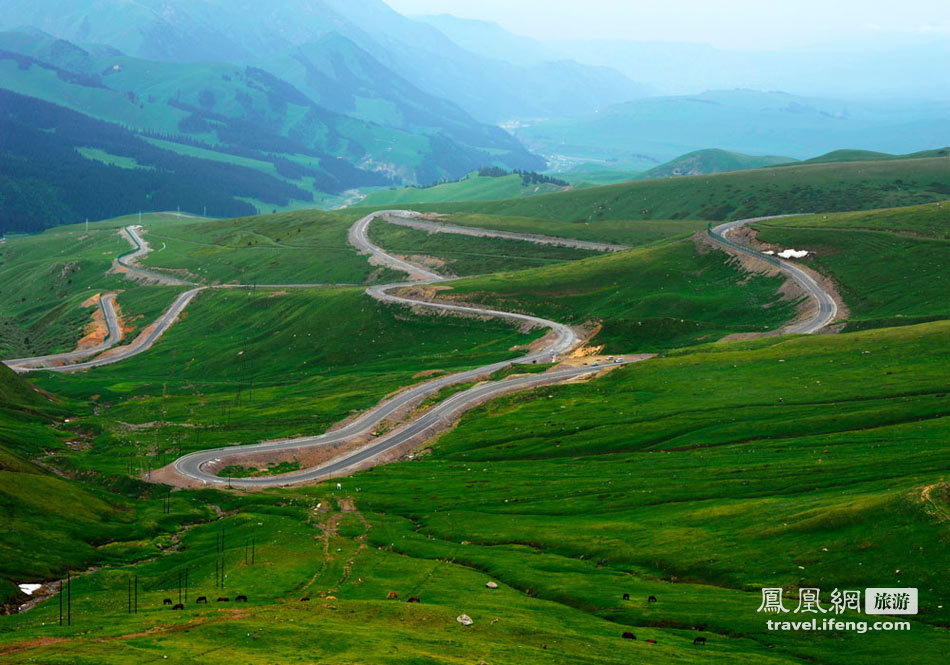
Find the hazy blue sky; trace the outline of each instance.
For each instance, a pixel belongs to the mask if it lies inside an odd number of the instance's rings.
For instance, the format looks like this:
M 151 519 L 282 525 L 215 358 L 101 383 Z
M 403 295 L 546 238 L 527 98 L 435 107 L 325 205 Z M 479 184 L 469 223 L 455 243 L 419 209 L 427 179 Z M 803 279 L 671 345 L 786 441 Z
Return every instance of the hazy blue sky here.
M 916 35 L 945 36 L 950 40 L 950 0 L 750 0 L 385 0 L 395 9 L 405 14 L 452 14 L 462 17 L 495 21 L 514 32 L 541 39 L 586 38 L 630 39 L 640 41 L 686 41 L 707 43 L 722 47 L 755 48 L 775 46 L 784 47 L 838 41 L 866 41 L 882 34 L 912 36 Z

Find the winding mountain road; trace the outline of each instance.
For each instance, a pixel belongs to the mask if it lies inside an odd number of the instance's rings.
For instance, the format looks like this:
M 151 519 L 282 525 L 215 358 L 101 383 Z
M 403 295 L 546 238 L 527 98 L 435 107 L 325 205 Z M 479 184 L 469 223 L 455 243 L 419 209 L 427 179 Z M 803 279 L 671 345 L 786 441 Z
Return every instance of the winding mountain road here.
M 473 306 L 434 302 L 392 293 L 398 289 L 446 283 L 450 279 L 387 253 L 369 240 L 366 231 L 373 220 L 381 217 L 400 225 L 429 230 L 431 223 L 416 219 L 419 213 L 391 210 L 371 213 L 356 222 L 349 231 L 349 242 L 362 253 L 370 255 L 372 263 L 407 273 L 411 281 L 368 287 L 367 294 L 382 302 L 476 316 L 506 319 L 530 327 L 544 327 L 550 330 L 539 348 L 519 358 L 441 377 L 408 388 L 370 409 L 340 429 L 317 436 L 200 451 L 183 456 L 169 465 L 179 477 L 200 484 L 252 488 L 291 486 L 337 476 L 409 446 L 421 443 L 439 429 L 446 427 L 467 410 L 491 398 L 511 392 L 562 382 L 609 369 L 603 366 L 564 367 L 539 374 L 517 375 L 499 381 L 480 383 L 439 402 L 410 421 L 374 440 L 375 432 L 383 422 L 407 412 L 448 386 L 480 380 L 499 370 L 518 364 L 554 361 L 581 342 L 572 328 L 543 318 Z M 39 358 L 5 361 L 17 371 L 77 371 L 120 362 L 150 348 L 174 323 L 185 308 L 202 291 L 209 288 L 247 288 L 241 285 L 199 286 L 137 267 L 130 263 L 150 250 L 132 226 L 123 230 L 137 248 L 117 259 L 123 267 L 152 279 L 196 287 L 179 295 L 169 309 L 128 346 L 106 351 L 117 342 L 118 327 L 113 306 L 114 293 L 99 299 L 111 334 L 98 348 Z M 214 470 L 228 465 L 228 460 L 326 447 L 335 448 L 360 446 L 336 456 L 318 466 L 279 476 L 232 479 L 218 477 Z M 743 252 L 776 265 L 803 287 L 818 303 L 816 315 L 785 332 L 812 333 L 822 328 L 835 317 L 835 300 L 801 269 L 728 240 L 728 233 L 736 228 L 768 217 L 725 223 L 711 230 L 710 237 L 729 250 Z M 439 224 L 437 232 L 507 238 L 547 244 L 562 244 L 570 241 L 496 231 Z M 619 252 L 624 246 L 572 241 L 568 246 Z M 52 367 L 48 364 L 59 363 L 90 357 L 99 353 L 103 355 L 81 363 Z M 308 288 L 327 285 L 269 285 L 274 288 Z
M 107 334 L 103 341 L 95 346 L 63 353 L 37 357 L 5 360 L 3 363 L 18 373 L 24 373 L 29 371 L 44 370 L 56 371 L 64 365 L 73 361 L 94 356 L 107 350 L 119 342 L 122 336 L 115 308 L 116 293 L 111 293 L 100 296 L 98 304 L 107 327 Z M 75 368 L 76 364 L 70 364 L 69 369 Z
M 369 287 L 366 293 L 382 302 L 510 320 L 533 327 L 548 327 L 554 336 L 540 348 L 522 357 L 438 378 L 404 390 L 361 415 L 353 422 L 338 430 L 317 436 L 252 445 L 199 451 L 179 458 L 172 465 L 180 476 L 207 484 L 251 488 L 287 486 L 333 477 L 388 454 L 395 449 L 423 441 L 433 432 L 449 424 L 462 413 L 486 400 L 506 393 L 559 382 L 603 371 L 608 368 L 592 366 L 573 367 L 481 384 L 460 392 L 434 405 L 417 418 L 356 450 L 342 455 L 320 466 L 278 476 L 235 479 L 228 480 L 217 476 L 213 469 L 227 466 L 229 458 L 244 458 L 264 453 L 272 454 L 298 451 L 319 446 L 336 446 L 371 435 L 381 423 L 396 414 L 412 408 L 446 387 L 474 381 L 517 363 L 522 364 L 551 361 L 578 344 L 580 340 L 573 329 L 562 324 L 537 317 L 470 306 L 454 305 L 394 295 L 389 292 L 408 286 L 422 286 L 450 281 L 445 277 L 390 255 L 368 240 L 367 231 L 369 224 L 378 217 L 411 216 L 415 214 L 401 211 L 381 211 L 366 216 L 355 223 L 349 233 L 350 242 L 363 253 L 371 255 L 373 263 L 409 273 L 413 281 Z
M 790 276 L 817 304 L 817 309 L 810 318 L 792 325 L 781 331 L 787 334 L 812 334 L 826 327 L 837 316 L 837 305 L 831 294 L 826 291 L 808 274 L 800 268 L 789 262 L 767 255 L 741 244 L 731 241 L 728 237 L 731 231 L 751 223 L 798 215 L 780 215 L 774 216 L 753 218 L 724 223 L 713 228 L 709 234 L 712 239 L 727 249 L 739 251 L 772 264 Z
M 431 233 L 442 233 L 530 242 L 537 244 L 603 252 L 616 252 L 632 248 L 626 245 L 586 241 L 555 236 L 527 233 L 504 231 L 437 222 L 402 216 L 392 216 L 386 219 L 390 223 Z

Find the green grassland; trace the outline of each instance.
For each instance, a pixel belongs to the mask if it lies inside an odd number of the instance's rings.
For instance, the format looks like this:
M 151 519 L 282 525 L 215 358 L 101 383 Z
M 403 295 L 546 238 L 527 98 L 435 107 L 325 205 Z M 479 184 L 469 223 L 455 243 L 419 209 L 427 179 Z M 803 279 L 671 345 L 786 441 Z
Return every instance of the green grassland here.
M 796 162 L 793 158 L 777 156 L 754 156 L 718 149 L 706 149 L 688 153 L 666 163 L 640 174 L 640 179 L 707 174 L 755 169 Z
M 528 233 L 623 245 L 634 247 L 684 238 L 707 228 L 707 223 L 693 220 L 604 220 L 593 223 L 582 221 L 576 222 L 509 216 L 459 213 L 445 216 L 445 221 L 452 224 L 520 233 Z
M 352 414 L 372 406 L 389 393 L 423 379 L 422 372 L 461 370 L 524 354 L 515 348 L 529 343 L 542 332 L 521 333 L 508 324 L 452 317 L 418 316 L 401 307 L 382 306 L 357 288 L 278 290 L 208 290 L 199 295 L 176 325 L 148 352 L 120 363 L 80 374 L 37 376 L 35 382 L 54 393 L 94 406 L 97 414 L 83 419 L 95 432 L 89 449 L 79 454 L 65 448 L 59 452 L 61 463 L 120 475 L 131 463 L 135 473 L 162 466 L 181 451 L 292 436 L 318 434 Z
M 185 662 L 239 652 L 243 662 L 415 663 L 668 662 L 699 663 L 897 663 L 912 651 L 915 663 L 941 663 L 947 647 L 947 610 L 938 608 L 949 589 L 939 563 L 947 545 L 948 490 L 939 481 L 947 465 L 945 404 L 946 322 L 842 335 L 760 340 L 698 347 L 618 371 L 598 380 L 502 398 L 470 413 L 422 459 L 361 472 L 335 490 L 335 482 L 287 492 L 205 497 L 226 509 L 217 522 L 200 524 L 182 535 L 182 547 L 134 566 L 120 562 L 73 581 L 73 626 L 59 628 L 56 600 L 0 623 L 0 650 L 6 662 L 96 663 Z M 920 587 L 921 611 L 907 633 L 784 633 L 767 631 L 759 607 L 762 586 L 784 586 L 791 609 L 799 587 L 856 588 L 885 585 Z M 177 599 L 177 575 L 188 568 L 190 585 L 187 609 L 179 614 L 161 606 L 162 598 Z M 126 614 L 127 584 L 133 573 L 140 577 L 139 615 Z M 214 604 L 214 597 L 248 594 L 248 605 Z M 225 588 L 215 587 L 215 562 L 224 559 Z M 454 620 L 463 612 L 476 622 L 466 630 Z M 222 528 L 228 540 L 223 557 L 215 552 Z M 212 598 L 210 607 L 194 605 L 198 594 Z M 710 640 L 704 648 L 691 645 L 697 635 Z M 619 637 L 627 629 L 639 638 L 633 643 Z M 28 641 L 41 637 L 63 639 L 55 644 Z M 419 606 L 402 603 L 410 595 L 421 597 Z M 339 511 L 345 498 L 359 511 Z M 254 563 L 244 549 L 254 540 Z M 24 651 L 2 651 L 28 642 Z M 394 590 L 401 601 L 384 600 Z
M 382 190 L 367 195 L 359 205 L 364 206 L 390 206 L 408 203 L 429 203 L 453 201 L 474 201 L 508 199 L 560 191 L 564 188 L 550 184 L 534 184 L 524 187 L 521 175 L 513 174 L 501 177 L 483 177 L 474 172 L 458 182 L 451 182 L 423 188 L 417 187 L 409 187 L 400 189 Z
M 758 170 L 633 182 L 505 201 L 427 204 L 413 204 L 413 209 L 442 213 L 463 212 L 593 223 L 603 220 L 655 219 L 693 219 L 722 220 L 792 213 L 832 212 L 904 206 L 944 200 L 950 192 L 950 160 L 946 157 L 917 159 L 780 166 Z
M 601 322 L 603 326 L 592 342 L 605 345 L 608 352 L 648 352 L 712 340 L 736 332 L 762 332 L 779 327 L 793 316 L 794 303 L 782 300 L 778 290 L 782 282 L 781 278 L 742 274 L 737 267 L 725 261 L 725 255 L 716 251 L 700 251 L 690 238 L 673 242 L 640 248 L 558 265 L 470 278 L 453 283 L 451 291 L 441 292 L 440 296 L 482 303 L 506 310 L 523 311 L 565 322 L 579 324 L 592 320 Z
M 108 274 L 115 258 L 130 251 L 129 242 L 117 232 L 123 225 L 137 222 L 137 215 L 122 219 L 91 223 L 87 231 L 85 225 L 59 227 L 37 235 L 14 237 L 0 244 L 0 328 L 0 358 L 23 357 L 73 350 L 95 311 L 94 307 L 82 308 L 82 303 L 98 293 L 120 291 L 117 301 L 124 314 L 128 340 L 136 331 L 154 320 L 172 301 L 179 288 L 140 285 L 121 276 Z M 149 225 L 176 224 L 181 219 L 170 215 L 155 214 L 142 216 Z
M 54 397 L 37 389 L 0 364 L 0 514 L 3 527 L 0 531 L 0 607 L 15 597 L 16 589 L 12 584 L 48 580 L 68 568 L 80 570 L 91 564 L 126 562 L 153 556 L 158 542 L 184 523 L 206 517 L 211 513 L 179 495 L 172 502 L 172 510 L 165 514 L 157 500 L 148 500 L 158 488 L 123 478 L 108 478 L 88 474 L 80 478 L 54 475 L 39 465 L 48 462 L 47 455 L 76 442 L 75 435 L 64 425 L 82 406 Z
M 888 161 L 923 158 L 947 157 L 950 153 L 950 147 L 941 149 L 929 150 L 904 155 L 900 155 L 864 150 L 838 150 L 804 161 L 803 163 L 846 162 L 859 161 Z
M 852 328 L 880 327 L 947 318 L 950 313 L 950 286 L 946 282 L 946 267 L 950 258 L 950 203 L 945 202 L 907 208 L 789 218 L 755 224 L 759 240 L 780 246 L 813 251 L 803 262 L 820 273 L 833 277 L 850 311 L 849 324 Z
M 164 488 L 140 482 L 144 472 L 196 448 L 319 432 L 430 371 L 463 369 L 514 356 L 540 333 L 524 334 L 503 323 L 419 314 L 374 302 L 358 288 L 206 290 L 149 353 L 81 374 L 31 376 L 40 392 L 0 367 L 0 516 L 14 526 L 0 536 L 0 598 L 13 598 L 13 582 L 39 581 L 100 564 L 72 582 L 73 626 L 59 626 L 57 597 L 23 614 L 0 618 L 0 657 L 5 663 L 288 662 L 420 664 L 451 663 L 828 663 L 833 664 L 942 663 L 950 646 L 947 563 L 950 505 L 946 369 L 950 335 L 946 314 L 940 281 L 947 203 L 913 208 L 784 219 L 758 225 L 760 240 L 816 250 L 816 268 L 836 279 L 853 314 L 845 333 L 713 343 L 725 334 L 777 328 L 792 315 L 793 303 L 778 298 L 779 279 L 744 274 L 720 252 L 700 247 L 689 237 L 705 223 L 611 219 L 579 224 L 574 217 L 457 216 L 451 222 L 632 244 L 633 250 L 579 259 L 516 243 L 425 234 L 375 222 L 370 231 L 388 250 L 425 253 L 495 270 L 507 253 L 518 269 L 541 259 L 551 264 L 460 280 L 442 294 L 540 314 L 566 322 L 600 321 L 606 352 L 661 351 L 661 356 L 581 382 L 510 395 L 480 406 L 410 460 L 311 487 L 254 493 L 177 491 L 163 512 Z M 282 249 L 273 266 L 250 252 L 301 235 L 301 247 L 345 242 L 345 229 L 359 212 L 266 217 L 234 222 L 167 219 L 147 226 L 152 265 L 192 271 L 208 282 L 276 275 L 364 282 L 371 270 L 344 259 L 338 272 Z M 820 587 L 825 608 L 832 590 L 885 586 L 919 587 L 922 607 L 909 632 L 769 632 L 758 609 L 764 586 L 781 586 L 791 610 L 801 587 Z M 185 612 L 162 606 L 163 598 L 178 599 L 178 576 L 188 570 L 190 585 Z M 139 578 L 139 614 L 127 614 L 129 579 Z M 903 313 L 907 326 L 880 327 Z M 464 628 L 455 619 L 464 612 L 476 622 Z M 223 562 L 224 588 L 214 580 Z M 874 619 L 847 612 L 845 620 Z
M 445 264 L 434 268 L 442 275 L 474 275 L 516 270 L 576 260 L 597 255 L 595 251 L 544 245 L 505 239 L 472 237 L 428 232 L 385 223 L 377 219 L 369 228 L 369 238 L 374 243 L 398 254 L 419 255 L 434 257 Z
M 369 281 L 386 281 L 397 274 L 376 269 L 347 242 L 347 232 L 359 215 L 353 212 L 298 211 L 230 220 L 187 220 L 175 225 L 146 226 L 146 239 L 154 251 L 143 262 L 147 266 L 188 272 L 192 280 L 207 284 L 231 283 L 256 284 L 307 284 L 340 283 L 360 284 Z
M 599 380 L 505 397 L 466 415 L 458 428 L 442 436 L 427 460 L 384 467 L 354 477 L 360 506 L 385 514 L 370 537 L 410 557 L 447 558 L 482 571 L 530 594 L 622 623 L 656 627 L 661 643 L 688 644 L 678 630 L 703 630 L 717 646 L 775 644 L 775 651 L 821 662 L 898 662 L 902 648 L 914 648 L 916 662 L 938 662 L 948 637 L 936 628 L 947 622 L 947 578 L 943 575 L 950 499 L 944 477 L 948 467 L 946 402 L 947 322 L 834 336 L 763 340 L 700 347 L 614 372 Z M 762 586 L 845 588 L 886 585 L 919 587 L 924 601 L 911 635 L 803 635 L 768 633 L 757 609 Z M 660 602 L 647 608 L 646 595 L 657 595 Z M 632 592 L 633 603 L 619 600 L 623 591 Z

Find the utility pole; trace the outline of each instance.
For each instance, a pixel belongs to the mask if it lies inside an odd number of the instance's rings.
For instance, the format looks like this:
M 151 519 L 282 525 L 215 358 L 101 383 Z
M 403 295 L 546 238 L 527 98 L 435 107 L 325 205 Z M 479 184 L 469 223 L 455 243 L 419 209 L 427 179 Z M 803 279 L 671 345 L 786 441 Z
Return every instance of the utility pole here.
M 63 597 L 65 590 L 65 580 L 61 580 L 61 583 L 59 597 L 59 625 L 62 626 L 63 622 Z
M 67 626 L 71 626 L 71 575 L 70 571 L 67 571 L 67 584 L 66 582 L 67 590 Z
M 134 578 L 134 613 L 137 614 L 137 598 L 138 586 L 137 573 Z

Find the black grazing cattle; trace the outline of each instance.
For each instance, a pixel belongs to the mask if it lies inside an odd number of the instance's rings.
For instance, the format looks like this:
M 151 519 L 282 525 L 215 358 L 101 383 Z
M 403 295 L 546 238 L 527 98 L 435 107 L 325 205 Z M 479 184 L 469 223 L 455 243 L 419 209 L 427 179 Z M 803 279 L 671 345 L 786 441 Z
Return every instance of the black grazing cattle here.
M 637 639 L 635 635 L 631 632 L 625 632 L 621 635 L 623 639 L 633 640 Z
M 180 604 L 176 604 L 171 608 L 174 610 L 183 610 L 185 609 L 183 604 L 179 603 Z
M 624 593 L 622 597 L 623 600 L 625 601 L 629 601 L 630 599 L 630 594 L 628 593 Z
M 173 605 L 173 603 L 171 599 L 170 599 L 167 598 L 163 600 L 163 605 Z
M 700 636 L 701 637 L 696 637 L 693 642 L 694 645 L 705 645 L 708 638 L 704 637 Z
M 300 599 L 300 602 L 309 602 L 310 600 L 310 598 L 308 597 L 304 597 Z
M 651 603 L 656 603 L 657 601 L 657 597 L 653 595 L 650 595 L 648 598 L 648 602 Z
M 201 596 L 197 598 L 196 603 L 197 604 L 207 604 L 208 600 L 206 596 Z
M 219 597 L 216 602 L 230 602 L 230 599 L 227 597 Z
M 411 597 L 406 601 L 409 603 L 420 603 L 421 601 L 419 597 Z
M 235 597 L 235 602 L 242 602 L 247 603 L 248 599 L 246 595 L 239 595 Z

